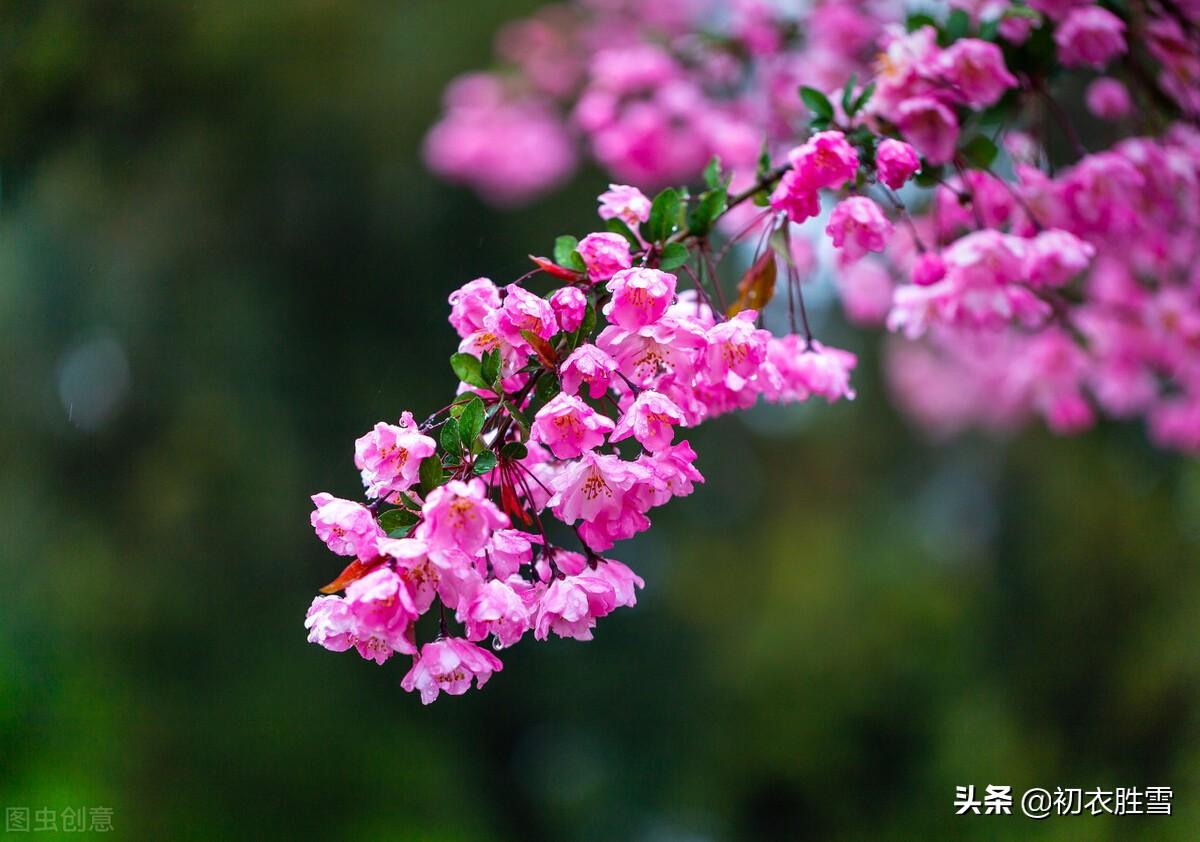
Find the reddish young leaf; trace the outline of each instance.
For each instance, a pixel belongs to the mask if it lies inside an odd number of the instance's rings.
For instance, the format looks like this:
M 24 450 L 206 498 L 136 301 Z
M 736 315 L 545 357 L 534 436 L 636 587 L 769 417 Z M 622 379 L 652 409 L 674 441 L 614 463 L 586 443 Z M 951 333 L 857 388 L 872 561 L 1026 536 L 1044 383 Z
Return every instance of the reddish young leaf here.
M 732 316 L 745 309 L 761 310 L 774 294 L 777 270 L 775 252 L 768 249 L 750 268 L 738 284 L 738 298 L 728 309 L 727 315 Z
M 356 559 L 347 566 L 335 580 L 320 589 L 322 594 L 333 594 L 343 589 L 349 584 L 361 578 L 374 569 L 384 560 L 380 557 L 367 562 Z
M 557 364 L 557 354 L 555 350 L 547 341 L 531 331 L 527 330 L 522 330 L 521 335 L 533 348 L 542 364 L 547 368 L 553 370 Z
M 530 259 L 544 272 L 558 278 L 570 281 L 578 281 L 584 276 L 580 273 L 560 266 L 547 258 L 529 255 Z

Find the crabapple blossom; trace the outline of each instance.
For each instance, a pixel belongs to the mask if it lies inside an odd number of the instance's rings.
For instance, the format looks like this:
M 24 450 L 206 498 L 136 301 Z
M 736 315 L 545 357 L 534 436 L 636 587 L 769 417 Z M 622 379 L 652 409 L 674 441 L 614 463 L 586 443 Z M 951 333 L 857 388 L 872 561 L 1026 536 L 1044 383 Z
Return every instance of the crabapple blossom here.
M 323 492 L 312 496 L 311 500 L 316 507 L 310 517 L 311 523 L 319 538 L 336 554 L 344 556 L 373 557 L 376 537 L 384 535 L 371 512 L 364 506 Z
M 954 113 L 950 108 L 932 96 L 916 96 L 902 101 L 897 110 L 897 121 L 902 134 L 931 164 L 943 164 L 953 158 L 959 135 L 959 125 Z
M 676 289 L 676 276 L 669 273 L 647 268 L 632 268 L 617 272 L 605 287 L 612 293 L 612 301 L 604 307 L 604 313 L 615 325 L 628 329 L 637 329 L 657 322 L 664 314 L 674 298 Z
M 974 427 L 1007 433 L 1035 421 L 1059 435 L 1077 435 L 1108 419 L 1137 420 L 1156 446 L 1200 455 L 1200 86 L 1200 47 L 1187 31 L 1189 4 L 1099 4 L 1085 0 L 1030 0 L 1027 5 L 963 0 L 908 16 L 903 3 L 651 3 L 630 16 L 627 3 L 569 0 L 567 10 L 510 27 L 498 42 L 501 69 L 460 79 L 446 92 L 444 116 L 427 137 L 426 158 L 437 172 L 504 206 L 526 201 L 559 182 L 585 153 L 614 180 L 598 200 L 599 230 L 548 236 L 556 254 L 506 286 L 478 277 L 449 294 L 457 396 L 419 425 L 407 411 L 396 424 L 381 422 L 354 443 L 368 504 L 315 494 L 314 531 L 342 561 L 305 616 L 309 642 L 383 663 L 397 652 L 416 656 L 401 685 L 428 701 L 484 684 L 502 664 L 473 640 L 500 648 L 553 636 L 590 640 L 617 607 L 634 605 L 642 577 L 606 554 L 651 527 L 658 509 L 704 482 L 699 457 L 682 431 L 758 403 L 854 400 L 857 355 L 821 341 L 829 315 L 810 320 L 806 296 L 832 288 L 852 326 L 886 326 L 882 365 L 894 402 L 936 438 Z M 1080 133 L 1061 100 L 1086 87 L 1086 108 L 1111 123 L 1104 133 Z M 1092 77 L 1120 58 L 1113 76 Z
M 584 344 L 571 353 L 561 367 L 561 379 L 563 391 L 567 394 L 578 394 L 582 385 L 586 383 L 590 397 L 597 400 L 607 392 L 613 375 L 618 371 L 618 365 L 611 355 L 593 344 Z
M 581 399 L 561 392 L 538 411 L 531 428 L 531 439 L 544 443 L 559 460 L 576 457 L 604 443 L 606 435 L 614 431 L 614 421 L 596 412 Z
M 804 144 L 794 149 L 787 155 L 798 180 L 810 188 L 837 188 L 854 178 L 858 167 L 858 158 L 855 150 L 840 131 L 823 131 L 816 134 Z
M 855 196 L 841 201 L 833 210 L 826 231 L 831 236 L 834 246 L 841 249 L 845 260 L 856 260 L 870 251 L 882 252 L 895 228 L 877 203 L 867 197 Z
M 951 87 L 955 95 L 971 107 L 977 109 L 992 105 L 1009 89 L 1017 86 L 1017 80 L 1007 69 L 1001 49 L 996 44 L 973 38 L 964 38 L 942 51 L 938 57 L 938 67 L 942 77 Z
M 1089 111 L 1096 117 L 1106 120 L 1118 120 L 1129 115 L 1133 107 L 1128 90 L 1124 84 L 1118 80 L 1110 77 L 1101 77 L 1090 83 L 1085 91 L 1085 102 Z
M 1128 50 L 1124 35 L 1126 28 L 1125 22 L 1111 12 L 1099 6 L 1073 8 L 1055 30 L 1054 37 L 1060 61 L 1067 66 L 1085 66 L 1100 70 L 1113 59 Z
M 670 444 L 674 434 L 673 427 L 684 424 L 685 419 L 679 408 L 666 396 L 651 390 L 644 390 L 639 393 L 632 403 L 625 411 L 610 438 L 614 442 L 621 441 L 632 435 L 645 449 L 652 452 L 661 450 Z
M 560 330 L 568 332 L 576 330 L 584 320 L 588 301 L 584 293 L 575 287 L 562 287 L 554 292 L 550 298 L 550 304 L 556 315 Z
M 603 219 L 620 219 L 636 232 L 639 223 L 649 220 L 652 202 L 636 187 L 625 185 L 610 184 L 609 190 L 599 195 L 599 216 Z
M 876 151 L 875 163 L 880 181 L 895 190 L 900 189 L 920 168 L 919 158 L 913 147 L 906 143 L 892 138 L 887 138 L 880 142 Z
M 482 688 L 494 673 L 502 670 L 502 664 L 497 657 L 463 638 L 445 638 L 428 643 L 421 647 L 420 653 L 409 672 L 402 679 L 401 685 L 407 692 L 418 691 L 423 704 L 431 704 L 442 691 L 450 695 L 462 695 L 469 689 L 473 679 L 477 688 Z
M 427 542 L 432 550 L 457 550 L 472 556 L 484 547 L 493 530 L 509 527 L 509 520 L 488 497 L 484 483 L 476 477 L 468 481 L 454 480 L 430 492 L 422 507 L 422 522 L 416 533 L 417 537 Z
M 372 431 L 355 441 L 355 465 L 360 469 L 368 497 L 376 497 L 407 490 L 417 483 L 420 461 L 436 452 L 436 444 L 433 439 L 418 432 L 411 413 L 404 412 L 399 425 L 378 422 Z
M 594 283 L 607 281 L 620 271 L 631 268 L 630 245 L 623 235 L 607 232 L 589 234 L 578 243 L 577 250 L 587 269 L 589 279 Z

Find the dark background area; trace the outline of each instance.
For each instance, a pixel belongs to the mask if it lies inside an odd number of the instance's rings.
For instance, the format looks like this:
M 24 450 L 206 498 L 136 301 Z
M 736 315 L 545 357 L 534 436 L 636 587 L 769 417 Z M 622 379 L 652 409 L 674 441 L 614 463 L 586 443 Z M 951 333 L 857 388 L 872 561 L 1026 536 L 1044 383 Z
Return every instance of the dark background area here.
M 712 840 L 764 838 L 1193 839 L 1200 835 L 1200 574 L 1200 464 L 1150 449 L 1140 429 L 1110 425 L 1073 441 L 1034 430 L 1006 442 L 972 437 L 933 446 L 890 409 L 878 372 L 878 337 L 851 333 L 825 312 L 822 335 L 864 355 L 854 404 L 768 407 L 718 421 L 690 435 L 709 483 L 659 513 L 654 529 L 614 551 L 646 577 L 640 605 L 601 622 L 595 642 L 521 643 L 486 690 L 426 707 L 399 688 L 404 658 L 379 666 L 306 644 L 302 618 L 312 596 L 341 569 L 308 529 L 309 493 L 360 494 L 351 445 L 374 421 L 436 409 L 453 387 L 445 295 L 473 276 L 510 280 L 559 233 L 589 231 L 604 176 L 585 170 L 568 190 L 519 212 L 500 213 L 425 173 L 416 151 L 447 80 L 487 61 L 494 30 L 535 2 L 263 0 L 0 3 L 0 427 L 0 804 L 35 809 L 109 805 L 119 839 L 399 839 Z M 1174 786 L 1173 817 L 954 817 L 954 786 Z

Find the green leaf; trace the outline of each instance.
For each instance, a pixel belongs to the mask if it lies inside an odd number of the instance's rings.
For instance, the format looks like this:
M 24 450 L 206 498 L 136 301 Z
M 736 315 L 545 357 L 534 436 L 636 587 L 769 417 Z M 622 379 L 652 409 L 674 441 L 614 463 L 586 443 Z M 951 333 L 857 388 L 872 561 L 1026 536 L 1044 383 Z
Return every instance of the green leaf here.
M 995 159 L 998 153 L 996 145 L 987 137 L 983 135 L 977 135 L 959 149 L 963 156 L 970 165 L 978 169 L 987 169 Z
M 865 86 L 860 94 L 851 107 L 849 114 L 852 116 L 858 113 L 870 99 L 876 88 L 876 81 L 871 81 Z
M 570 268 L 572 263 L 571 256 L 576 250 L 578 245 L 578 241 L 576 237 L 569 235 L 561 235 L 556 238 L 554 248 L 554 260 L 558 265 Z
M 969 34 L 971 21 L 967 12 L 962 9 L 954 9 L 949 16 L 943 31 L 945 40 L 947 44 L 952 43 L 965 37 Z
M 451 366 L 460 381 L 479 388 L 489 389 L 490 385 L 482 377 L 480 360 L 471 354 L 459 352 L 453 355 L 450 359 Z
M 1019 5 L 1011 5 L 1001 15 L 1002 18 L 1023 18 L 1036 21 L 1041 19 L 1039 13 L 1031 7 Z
M 378 522 L 383 531 L 389 533 L 397 529 L 414 526 L 419 520 L 418 515 L 401 507 L 383 512 L 378 518 Z
M 648 226 L 648 234 L 651 241 L 658 242 L 665 240 L 673 233 L 677 225 L 682 205 L 680 193 L 675 188 L 666 188 L 656 196 L 652 205 Z
M 387 537 L 394 539 L 399 539 L 407 537 L 415 527 L 415 524 L 396 528 L 388 532 Z
M 690 232 L 698 236 L 703 236 L 707 234 L 715 221 L 725 210 L 728 197 L 726 188 L 720 187 L 703 194 L 699 202 L 689 215 L 688 225 Z
M 421 506 L 409 495 L 404 492 L 397 492 L 404 506 L 410 509 L 418 512 L 421 510 Z
M 572 235 L 562 235 L 556 238 L 554 248 L 554 261 L 560 266 L 576 271 L 586 271 L 586 267 L 582 259 L 577 252 L 578 240 Z
M 442 424 L 440 436 L 440 442 L 443 449 L 448 453 L 457 457 L 461 455 L 461 442 L 459 424 L 454 418 L 449 418 Z
M 803 85 L 799 90 L 800 96 L 805 105 L 817 120 L 823 120 L 827 122 L 834 118 L 834 109 L 826 95 L 817 89 Z
M 474 475 L 485 475 L 495 468 L 497 464 L 497 456 L 491 451 L 484 451 L 477 456 L 473 468 Z
M 485 419 L 485 409 L 481 400 L 477 396 L 467 403 L 458 420 L 459 433 L 463 445 L 468 447 L 473 443 L 482 430 Z
M 659 267 L 663 272 L 668 272 L 681 266 L 687 262 L 689 258 L 689 253 L 686 247 L 680 243 L 668 243 L 663 249 Z
M 531 426 L 528 417 L 510 401 L 506 400 L 501 402 L 503 407 L 518 425 L 527 437 L 530 433 Z
M 629 227 L 623 220 L 614 217 L 607 221 L 607 228 L 609 232 L 617 233 L 624 237 L 630 244 L 632 249 L 636 250 L 642 248 L 642 243 Z
M 528 455 L 528 450 L 525 444 L 518 442 L 508 442 L 501 447 L 500 452 L 500 456 L 506 460 L 519 461 L 525 459 Z
M 535 415 L 540 408 L 561 391 L 560 385 L 557 377 L 548 372 L 539 379 L 534 389 L 533 396 L 527 409 L 531 415 Z
M 579 346 L 583 340 L 590 336 L 596 325 L 597 319 L 596 309 L 590 301 L 586 307 L 584 315 L 580 325 L 573 333 L 569 345 L 573 349 Z
M 929 188 L 935 187 L 942 180 L 944 169 L 942 166 L 934 166 L 922 161 L 922 165 L 914 179 L 918 186 Z
M 714 155 L 705 169 L 703 175 L 705 183 L 709 189 L 715 190 L 724 186 L 724 177 L 719 156 Z
M 499 378 L 501 365 L 501 355 L 499 349 L 495 349 L 484 352 L 481 364 L 481 378 L 492 388 L 497 382 Z
M 764 138 L 762 148 L 757 162 L 756 177 L 759 180 L 764 180 L 771 170 L 771 160 L 768 140 Z
M 445 476 L 440 459 L 435 455 L 424 458 L 421 463 L 419 471 L 420 486 L 423 496 L 442 484 Z
M 937 28 L 937 22 L 933 17 L 925 13 L 911 14 L 906 18 L 905 27 L 907 32 L 911 33 L 925 26 L 929 26 Z
M 852 72 L 843 89 L 841 101 L 843 112 L 849 115 L 851 114 L 854 100 L 854 90 L 857 83 L 857 74 Z

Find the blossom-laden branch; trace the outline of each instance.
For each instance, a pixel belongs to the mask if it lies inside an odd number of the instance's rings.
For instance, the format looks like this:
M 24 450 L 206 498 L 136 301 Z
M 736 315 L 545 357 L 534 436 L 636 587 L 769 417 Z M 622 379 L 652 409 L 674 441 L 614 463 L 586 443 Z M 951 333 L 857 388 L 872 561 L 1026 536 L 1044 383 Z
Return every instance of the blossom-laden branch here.
M 1159 443 L 1200 452 L 1200 214 L 1200 134 L 1189 123 L 1200 111 L 1200 48 L 1179 7 L 1133 6 L 1127 12 L 1161 67 L 1143 95 L 1167 130 L 1158 137 L 1128 137 L 1108 151 L 1089 152 L 1055 97 L 1055 83 L 1077 69 L 1137 60 L 1132 81 L 1145 87 L 1145 56 L 1130 54 L 1126 18 L 1096 4 L 1041 1 L 989 9 L 990 19 L 957 10 L 940 20 L 915 15 L 892 30 L 854 4 L 818 4 L 804 27 L 762 4 L 740 2 L 724 37 L 687 18 L 632 27 L 628 44 L 596 53 L 584 77 L 548 74 L 522 51 L 527 81 L 553 102 L 576 97 L 575 116 L 608 167 L 645 183 L 675 180 L 676 165 L 697 180 L 647 196 L 631 185 L 613 185 L 598 198 L 603 230 L 559 237 L 529 273 L 502 287 L 479 277 L 450 294 L 450 321 L 461 341 L 450 362 L 460 385 L 456 399 L 418 425 L 407 411 L 396 424 L 382 422 L 356 442 L 355 461 L 367 490 L 365 504 L 316 494 L 312 525 L 331 550 L 352 560 L 309 609 L 310 641 L 382 663 L 397 652 L 415 659 L 402 684 L 426 701 L 481 685 L 503 666 L 482 641 L 502 650 L 527 636 L 590 639 L 598 619 L 634 602 L 643 580 L 608 551 L 650 526 L 649 512 L 704 481 L 682 430 L 755 403 L 852 398 L 853 354 L 823 345 L 812 333 L 801 280 L 813 270 L 811 247 L 796 226 L 823 217 L 846 314 L 857 323 L 881 322 L 914 341 L 892 355 L 891 375 L 903 405 L 932 426 L 951 429 L 977 418 L 998 427 L 1037 412 L 1059 433 L 1086 429 L 1100 410 L 1119 417 L 1144 415 Z M 503 155 L 505 124 L 492 118 L 509 107 L 543 131 L 553 109 L 476 82 L 451 96 L 452 116 L 430 137 L 444 166 L 465 133 L 488 131 L 476 155 Z M 779 95 L 771 67 L 831 49 L 819 36 L 837 14 L 843 36 L 857 25 L 868 40 L 840 39 L 839 83 L 793 86 L 792 101 Z M 1105 76 L 1088 88 L 1088 106 L 1100 118 L 1125 121 L 1134 105 L 1125 84 Z M 783 274 L 791 333 L 779 337 L 762 328 L 761 312 L 775 296 Z M 676 154 L 717 125 L 724 133 L 702 175 L 695 155 Z M 721 284 L 723 264 L 740 241 L 752 255 L 735 291 Z M 1063 141 L 1075 152 L 1059 172 L 1050 171 L 1050 147 Z M 546 176 L 546 161 L 522 156 L 526 186 Z M 437 604 L 439 621 L 424 641 L 418 639 L 418 621 Z M 882 47 L 872 73 L 861 55 L 876 38 Z M 750 152 L 746 134 L 765 134 L 768 144 Z M 572 50 L 551 51 L 553 60 L 571 64 Z M 651 102 L 666 85 L 677 99 Z M 1052 143 L 1046 117 L 1060 124 Z

